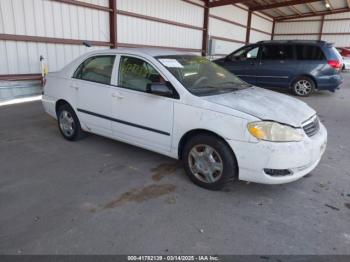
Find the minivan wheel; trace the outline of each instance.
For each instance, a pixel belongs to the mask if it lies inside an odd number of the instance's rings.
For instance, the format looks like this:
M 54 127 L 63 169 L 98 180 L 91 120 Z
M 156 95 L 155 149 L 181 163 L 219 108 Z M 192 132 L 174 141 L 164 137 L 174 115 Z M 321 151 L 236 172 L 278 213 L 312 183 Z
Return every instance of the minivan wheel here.
M 80 139 L 82 136 L 83 132 L 81 129 L 80 123 L 74 111 L 68 104 L 63 104 L 65 105 L 60 106 L 57 113 L 59 129 L 64 138 L 70 141 L 74 141 Z
M 200 134 L 190 139 L 186 144 L 183 151 L 182 158 L 185 170 L 190 179 L 198 186 L 211 190 L 221 190 L 229 180 L 237 176 L 237 166 L 235 158 L 231 150 L 224 141 L 212 135 Z
M 313 80 L 311 78 L 307 77 L 300 77 L 295 80 L 293 85 L 292 88 L 293 93 L 298 96 L 305 97 L 310 95 L 315 89 L 315 84 Z

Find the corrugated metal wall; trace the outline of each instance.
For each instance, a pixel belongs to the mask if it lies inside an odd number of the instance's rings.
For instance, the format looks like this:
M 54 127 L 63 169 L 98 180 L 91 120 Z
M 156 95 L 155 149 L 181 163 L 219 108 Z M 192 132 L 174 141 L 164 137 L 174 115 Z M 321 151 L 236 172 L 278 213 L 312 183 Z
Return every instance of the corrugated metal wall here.
M 274 39 L 277 40 L 302 39 L 303 40 L 324 40 L 333 43 L 337 46 L 342 47 L 350 47 L 350 12 L 343 13 L 328 15 L 324 15 L 324 22 L 322 27 L 322 16 L 296 19 L 280 22 L 276 22 Z M 320 37 L 321 30 L 322 28 L 322 34 Z
M 96 5 L 103 8 L 99 10 L 92 7 L 82 6 L 63 3 L 58 0 L 0 0 L 0 35 L 10 37 L 8 40 L 0 40 L 1 57 L 0 62 L 0 75 L 34 74 L 40 72 L 39 56 L 43 55 L 47 60 L 50 72 L 58 70 L 75 58 L 83 53 L 96 48 L 109 48 L 110 40 L 109 23 L 110 19 L 109 0 L 84 0 L 77 1 Z M 194 52 L 200 54 L 202 50 L 203 27 L 204 13 L 203 0 L 117 0 L 117 40 L 118 46 L 153 46 L 166 47 Z M 229 5 L 210 9 L 209 28 L 209 36 L 218 41 L 218 55 L 228 54 L 245 44 L 246 36 L 248 13 L 247 7 L 240 5 Z M 250 43 L 271 38 L 272 20 L 258 13 L 253 13 L 250 38 Z M 85 40 L 101 43 L 93 48 L 84 47 L 81 42 Z M 74 44 L 60 42 L 61 39 L 74 41 L 80 40 Z M 22 37 L 20 41 L 12 40 L 11 36 Z M 52 43 L 45 43 L 47 37 L 51 39 Z M 31 40 L 27 36 L 36 38 L 35 42 Z
M 273 23 L 272 19 L 267 17 L 266 16 L 259 13 L 253 13 L 252 16 L 251 26 L 250 41 L 252 43 L 265 40 L 270 40 L 271 38 Z
M 202 32 L 204 12 L 204 8 L 184 1 L 164 0 L 149 0 L 145 1 L 135 0 L 117 0 L 118 13 L 117 18 L 118 46 L 141 46 L 139 45 L 179 48 L 190 49 L 187 51 L 192 51 L 201 52 L 202 44 Z M 199 5 L 204 4 L 200 1 L 196 1 Z
M 107 12 L 52 1 L 42 0 L 0 0 L 0 34 L 31 36 L 84 40 L 109 41 L 109 16 Z M 39 56 L 42 55 L 47 58 L 50 71 L 55 71 L 61 68 L 73 59 L 86 51 L 91 50 L 83 46 L 62 44 L 54 44 L 14 41 L 1 41 L 0 42 L 1 57 L 0 62 L 0 75 L 13 74 L 27 74 L 40 72 Z M 92 3 L 97 5 L 108 6 L 108 0 L 85 0 L 84 2 Z
M 245 42 L 246 29 L 248 13 L 245 9 L 239 6 L 229 5 L 228 6 L 224 6 L 212 8 L 209 11 L 209 37 L 216 42 L 216 48 L 212 51 L 216 54 L 212 54 L 218 56 L 230 53 L 244 44 Z
M 227 5 L 229 6 L 216 7 L 210 9 L 209 32 L 210 37 L 216 41 L 215 56 L 222 56 L 230 53 L 241 46 L 245 45 L 248 19 L 248 10 L 245 6 L 239 5 Z M 252 15 L 250 37 L 250 43 L 252 43 L 263 40 L 270 40 L 271 38 L 273 20 L 258 13 L 253 13 Z

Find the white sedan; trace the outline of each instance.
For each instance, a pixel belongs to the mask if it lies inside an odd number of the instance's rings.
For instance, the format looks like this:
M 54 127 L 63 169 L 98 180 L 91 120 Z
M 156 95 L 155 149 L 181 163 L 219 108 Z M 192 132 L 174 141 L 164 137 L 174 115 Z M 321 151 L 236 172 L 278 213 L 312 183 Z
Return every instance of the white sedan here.
M 325 151 L 327 139 L 327 131 L 318 118 L 315 111 L 303 102 L 288 96 L 249 85 L 219 66 L 202 57 L 175 51 L 156 49 L 113 49 L 115 50 L 94 51 L 79 57 L 59 72 L 49 74 L 44 88 L 42 101 L 45 111 L 58 120 L 58 125 L 63 137 L 71 141 L 79 139 L 83 132 L 90 132 L 124 142 L 182 160 L 187 174 L 194 183 L 208 189 L 221 189 L 228 180 L 236 179 L 267 184 L 280 184 L 294 181 L 306 175 L 316 167 Z

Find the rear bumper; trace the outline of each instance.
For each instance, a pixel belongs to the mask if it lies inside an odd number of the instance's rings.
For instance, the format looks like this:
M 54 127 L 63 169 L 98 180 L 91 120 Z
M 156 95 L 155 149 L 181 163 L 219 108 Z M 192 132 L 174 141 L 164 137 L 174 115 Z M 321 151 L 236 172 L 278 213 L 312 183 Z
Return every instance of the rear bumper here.
M 320 76 L 317 80 L 317 89 L 321 90 L 325 90 L 334 91 L 343 83 L 343 78 L 341 74 L 334 74 L 336 75 L 326 76 Z
M 349 70 L 350 68 L 350 59 L 345 59 L 343 60 L 344 68 L 345 70 Z
M 42 98 L 42 104 L 45 112 L 56 119 L 57 118 L 56 113 L 55 107 L 56 105 L 56 99 L 49 97 L 45 95 L 43 95 Z
M 320 123 L 320 129 L 318 133 L 312 137 L 305 137 L 304 141 L 300 142 L 280 143 L 267 142 L 261 141 L 257 143 L 248 143 L 233 141 L 228 141 L 235 153 L 239 168 L 239 179 L 241 180 L 265 184 L 281 184 L 295 181 L 308 174 L 318 165 L 325 150 L 327 142 L 327 132 L 324 126 Z M 286 170 L 290 170 L 292 174 L 281 176 L 272 176 L 265 173 L 264 169 Z

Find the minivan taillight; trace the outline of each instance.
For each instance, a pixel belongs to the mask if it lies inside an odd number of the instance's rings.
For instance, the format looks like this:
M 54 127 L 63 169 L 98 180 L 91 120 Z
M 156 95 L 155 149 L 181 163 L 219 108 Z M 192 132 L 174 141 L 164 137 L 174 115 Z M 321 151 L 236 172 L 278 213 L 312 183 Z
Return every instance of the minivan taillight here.
M 342 62 L 338 60 L 329 60 L 327 61 L 330 66 L 335 69 L 338 70 L 342 69 Z

